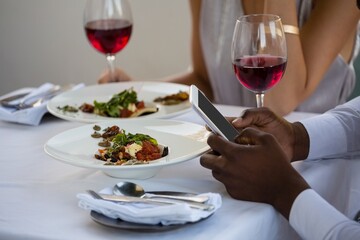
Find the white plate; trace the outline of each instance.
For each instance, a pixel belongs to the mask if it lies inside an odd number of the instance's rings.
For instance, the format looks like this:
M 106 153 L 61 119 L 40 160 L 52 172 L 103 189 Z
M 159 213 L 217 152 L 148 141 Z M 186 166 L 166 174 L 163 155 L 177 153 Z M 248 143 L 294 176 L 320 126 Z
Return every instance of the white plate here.
M 164 225 L 160 224 L 156 225 L 144 224 L 122 221 L 124 220 L 111 218 L 91 210 L 90 214 L 91 218 L 96 222 L 102 225 L 110 227 L 132 231 L 143 231 L 150 232 L 167 231 L 177 229 L 181 227 L 189 226 L 193 224 L 197 223 L 208 218 L 201 219 L 197 222 L 188 223 L 182 224 Z M 191 195 L 195 195 L 199 194 L 192 189 L 178 186 L 175 186 L 171 184 L 161 183 L 154 181 L 149 180 L 145 181 L 137 182 L 135 179 L 134 183 L 141 184 L 143 188 L 144 188 L 146 192 L 157 191 L 162 191 L 166 190 L 170 191 L 174 191 L 174 187 L 178 191 L 184 193 L 188 193 Z M 112 190 L 113 186 L 111 186 L 101 190 L 100 193 L 107 194 L 112 194 Z
M 102 214 L 98 213 L 94 211 L 91 211 L 90 214 L 91 217 L 95 222 L 105 226 L 119 229 L 123 229 L 125 230 L 138 232 L 140 231 L 147 232 L 151 232 L 168 231 L 177 229 L 182 227 L 189 226 L 196 223 L 198 222 L 181 224 L 167 225 L 163 225 L 157 224 L 159 225 L 141 224 L 123 221 L 120 219 L 116 219 L 110 218 Z M 203 218 L 205 219 L 201 219 L 197 222 L 207 219 L 208 218 Z M 209 217 L 212 216 L 211 214 Z
M 180 84 L 159 82 L 138 82 L 134 81 L 132 82 L 110 83 L 109 84 L 93 85 L 76 90 L 66 92 L 55 97 L 50 100 L 47 105 L 47 108 L 50 113 L 58 117 L 66 120 L 93 123 L 103 121 L 115 120 L 110 117 L 105 117 L 79 111 L 76 113 L 65 112 L 57 108 L 67 105 L 78 107 L 85 103 L 93 104 L 94 100 L 101 102 L 106 102 L 111 99 L 113 95 L 130 88 L 133 87 L 138 94 L 138 101 L 142 100 L 146 103 L 154 104 L 158 107 L 159 111 L 155 113 L 135 118 L 119 118 L 119 120 L 124 121 L 155 118 L 170 118 L 182 114 L 192 109 L 189 101 L 184 102 L 176 105 L 166 106 L 158 103 L 154 103 L 153 100 L 158 97 L 163 97 L 170 94 L 175 94 L 181 91 L 189 92 L 189 86 Z
M 103 129 L 110 126 L 116 125 L 123 129 L 129 133 L 140 133 L 147 134 L 157 139 L 158 143 L 169 147 L 169 152 L 168 156 L 150 163 L 141 165 L 121 166 L 114 166 L 104 165 L 103 161 L 95 159 L 94 155 L 100 147 L 98 145 L 99 139 L 92 138 L 90 135 L 94 132 L 93 128 L 94 124 L 89 124 L 76 128 L 68 130 L 57 135 L 48 140 L 44 147 L 45 152 L 54 158 L 59 160 L 65 163 L 81 167 L 101 170 L 110 176 L 120 178 L 145 179 L 154 176 L 162 167 L 183 162 L 195 158 L 210 149 L 206 142 L 208 132 L 205 127 L 197 124 L 179 121 L 151 119 L 146 119 L 130 122 L 123 122 L 118 120 L 96 123 Z

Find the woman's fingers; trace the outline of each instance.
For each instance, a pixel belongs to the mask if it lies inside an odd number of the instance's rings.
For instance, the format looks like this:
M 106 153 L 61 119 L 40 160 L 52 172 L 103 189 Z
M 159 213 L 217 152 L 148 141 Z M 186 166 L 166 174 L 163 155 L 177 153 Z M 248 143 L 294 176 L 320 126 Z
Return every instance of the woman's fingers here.
M 100 77 L 98 81 L 98 83 L 103 84 L 103 83 L 118 82 L 130 81 L 132 80 L 130 76 L 128 75 L 122 70 L 118 68 L 116 68 L 115 71 L 115 80 L 111 79 L 110 73 L 109 70 L 104 71 L 102 75 Z

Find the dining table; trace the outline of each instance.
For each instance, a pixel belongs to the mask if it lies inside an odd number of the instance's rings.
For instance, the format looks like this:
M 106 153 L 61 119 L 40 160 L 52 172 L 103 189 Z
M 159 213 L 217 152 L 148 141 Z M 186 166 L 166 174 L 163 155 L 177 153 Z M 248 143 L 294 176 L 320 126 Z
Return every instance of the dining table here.
M 87 123 L 63 120 L 48 113 L 43 118 L 39 126 L 32 126 L 0 121 L 0 222 L 0 239 L 8 240 L 15 239 L 21 240 L 92 239 L 205 239 L 300 239 L 287 220 L 270 205 L 233 199 L 227 192 L 223 184 L 214 179 L 210 170 L 202 167 L 199 162 L 199 156 L 177 164 L 165 166 L 153 177 L 146 179 L 122 179 L 111 177 L 98 170 L 74 166 L 58 161 L 44 152 L 44 144 L 53 136 L 67 130 L 82 126 Z M 106 226 L 93 221 L 89 212 L 78 206 L 79 200 L 76 195 L 90 189 L 99 191 L 124 180 L 133 181 L 149 189 L 161 190 L 165 185 L 168 189 L 204 193 L 220 193 L 223 205 L 211 216 L 198 222 L 185 224 L 170 229 L 149 231 L 119 228 Z M 360 195 L 360 159 L 344 156 L 333 158 L 304 160 L 292 163 L 294 168 L 306 179 L 312 188 L 337 209 L 352 219 L 358 210 Z M 171 118 L 171 120 L 184 121 L 204 125 L 204 121 L 191 109 L 187 112 Z M 247 108 L 236 106 L 214 105 L 224 116 L 239 116 Z M 313 113 L 293 112 L 285 117 L 290 121 L 296 121 L 318 115 Z

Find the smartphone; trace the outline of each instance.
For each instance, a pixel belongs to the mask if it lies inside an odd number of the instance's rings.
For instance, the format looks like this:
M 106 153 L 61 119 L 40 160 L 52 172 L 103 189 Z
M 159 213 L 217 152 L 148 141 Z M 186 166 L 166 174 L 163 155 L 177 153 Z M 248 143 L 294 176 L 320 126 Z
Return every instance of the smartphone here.
M 193 108 L 202 118 L 213 132 L 225 138 L 230 141 L 234 141 L 235 138 L 239 133 L 235 127 L 230 123 L 228 121 L 214 106 L 208 99 L 195 85 L 190 85 L 190 102 Z

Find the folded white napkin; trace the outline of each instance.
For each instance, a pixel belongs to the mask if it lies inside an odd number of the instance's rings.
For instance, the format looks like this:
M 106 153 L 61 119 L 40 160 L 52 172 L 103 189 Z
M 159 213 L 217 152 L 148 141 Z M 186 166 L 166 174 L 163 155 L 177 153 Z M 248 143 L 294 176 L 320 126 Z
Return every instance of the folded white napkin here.
M 211 211 L 206 211 L 190 208 L 188 204 L 184 203 L 163 205 L 156 205 L 140 203 L 118 203 L 94 198 L 88 194 L 81 193 L 76 196 L 80 199 L 79 204 L 80 207 L 87 210 L 92 210 L 114 219 L 118 218 L 124 221 L 138 223 L 155 225 L 158 224 L 166 225 L 183 224 L 191 222 L 195 222 L 208 217 L 221 207 L 222 202 L 220 194 L 216 193 L 208 193 L 200 194 L 210 197 L 206 204 L 213 204 L 215 208 Z M 107 191 L 101 193 L 109 193 Z
M 30 125 L 35 125 L 33 126 L 39 125 L 42 118 L 47 111 L 47 104 L 48 100 L 43 102 L 40 106 L 18 110 L 14 108 L 10 108 L 4 107 L 0 105 L 0 120 Z M 32 97 L 44 94 L 51 90 L 55 85 L 50 83 L 46 83 L 36 88 L 23 88 L 9 93 L 5 95 L 0 97 L 0 100 L 17 94 L 26 93 L 30 93 L 21 99 L 17 99 L 11 102 L 15 104 Z M 81 84 L 74 85 L 71 89 L 72 90 L 78 89 L 85 86 L 82 82 Z

